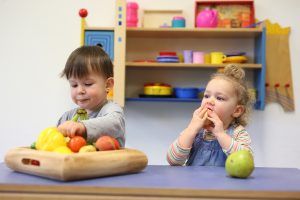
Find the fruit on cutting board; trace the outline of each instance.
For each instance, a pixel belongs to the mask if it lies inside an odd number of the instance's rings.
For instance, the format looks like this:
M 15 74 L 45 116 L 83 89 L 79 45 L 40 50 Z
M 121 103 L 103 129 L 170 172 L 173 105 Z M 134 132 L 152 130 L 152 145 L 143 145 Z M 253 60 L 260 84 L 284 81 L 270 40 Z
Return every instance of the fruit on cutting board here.
M 232 177 L 242 178 L 246 178 L 250 176 L 254 169 L 254 160 L 252 154 L 247 150 L 240 150 L 238 151 L 233 153 L 228 156 L 225 163 L 225 167 L 227 174 L 231 176 Z
M 92 152 L 93 152 L 97 151 L 96 147 L 92 145 L 87 145 L 82 147 L 81 147 L 79 151 L 79 153 Z
M 79 136 L 74 136 L 73 139 L 72 137 L 68 143 L 68 147 L 74 152 L 78 152 L 82 147 L 86 145 L 86 141 L 83 137 Z
M 102 151 L 111 150 L 116 150 L 120 149 L 120 147 L 119 143 L 115 138 L 108 136 L 102 136 L 98 138 L 95 144 L 95 146 L 98 150 Z
M 56 127 L 50 127 L 45 129 L 39 134 L 39 135 L 35 146 L 37 150 L 52 151 L 58 147 L 62 146 L 66 146 L 67 144 L 65 140 L 65 138 L 62 133 L 60 133 Z
M 72 154 L 73 152 L 72 153 L 71 149 L 66 146 L 59 146 L 61 147 L 58 147 L 52 151 L 54 152 L 64 154 Z

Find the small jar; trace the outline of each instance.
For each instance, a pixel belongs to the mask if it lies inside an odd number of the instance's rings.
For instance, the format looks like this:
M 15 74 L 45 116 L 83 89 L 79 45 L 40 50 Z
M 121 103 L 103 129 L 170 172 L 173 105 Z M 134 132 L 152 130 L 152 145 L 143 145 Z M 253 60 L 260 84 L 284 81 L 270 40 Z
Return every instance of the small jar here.
M 185 18 L 181 16 L 174 16 L 172 20 L 172 27 L 175 28 L 181 28 L 185 27 Z

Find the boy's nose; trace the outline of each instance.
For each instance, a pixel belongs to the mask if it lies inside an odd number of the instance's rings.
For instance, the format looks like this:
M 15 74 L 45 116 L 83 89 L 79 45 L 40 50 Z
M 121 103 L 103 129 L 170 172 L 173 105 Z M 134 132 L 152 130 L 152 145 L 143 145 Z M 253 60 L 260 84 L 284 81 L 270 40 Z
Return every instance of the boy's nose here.
M 85 93 L 85 88 L 81 86 L 79 86 L 78 89 L 79 93 L 81 93 L 81 94 Z

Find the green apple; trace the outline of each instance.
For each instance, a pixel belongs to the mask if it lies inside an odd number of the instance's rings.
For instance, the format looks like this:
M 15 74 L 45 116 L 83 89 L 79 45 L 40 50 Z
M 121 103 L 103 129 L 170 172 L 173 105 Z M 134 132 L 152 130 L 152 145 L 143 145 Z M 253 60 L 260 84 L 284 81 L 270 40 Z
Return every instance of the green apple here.
M 232 177 L 242 178 L 246 178 L 249 176 L 250 176 L 254 169 L 254 160 L 252 154 L 247 150 L 240 150 L 229 155 L 226 160 L 225 165 L 226 173 Z

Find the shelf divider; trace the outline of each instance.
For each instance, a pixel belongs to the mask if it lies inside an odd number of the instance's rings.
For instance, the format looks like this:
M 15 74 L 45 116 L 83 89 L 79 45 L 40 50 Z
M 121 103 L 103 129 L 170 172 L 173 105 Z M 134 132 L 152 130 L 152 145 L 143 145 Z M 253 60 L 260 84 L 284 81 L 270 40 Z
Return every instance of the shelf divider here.
M 148 62 L 126 62 L 126 67 L 129 68 L 221 68 L 225 67 L 228 63 L 220 64 L 207 64 L 181 63 L 166 63 Z M 246 63 L 238 63 L 236 64 L 243 68 L 256 69 L 261 69 L 262 67 L 262 65 L 260 64 Z

